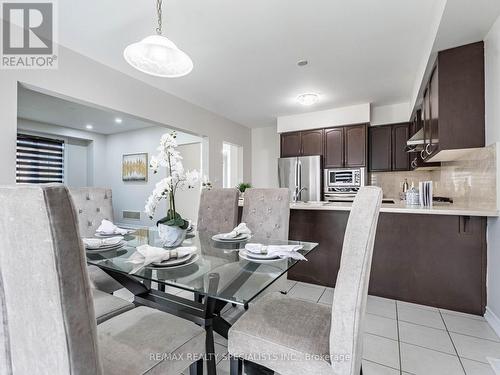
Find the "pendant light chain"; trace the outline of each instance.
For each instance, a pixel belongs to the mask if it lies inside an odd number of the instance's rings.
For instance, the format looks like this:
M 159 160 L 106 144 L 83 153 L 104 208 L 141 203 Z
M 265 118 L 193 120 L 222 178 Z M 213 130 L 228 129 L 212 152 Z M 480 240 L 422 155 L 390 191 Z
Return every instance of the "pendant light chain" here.
M 157 0 L 157 12 L 158 22 L 158 26 L 156 29 L 156 31 L 158 35 L 162 35 L 162 0 Z

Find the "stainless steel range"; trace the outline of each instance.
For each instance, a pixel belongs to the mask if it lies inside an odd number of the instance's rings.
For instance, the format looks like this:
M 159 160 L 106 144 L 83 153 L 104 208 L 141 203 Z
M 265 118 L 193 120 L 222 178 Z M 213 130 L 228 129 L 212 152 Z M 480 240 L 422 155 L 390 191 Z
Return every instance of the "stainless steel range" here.
M 366 168 L 343 168 L 341 169 L 324 169 L 324 199 L 327 201 L 352 201 L 361 186 L 365 186 L 366 176 Z

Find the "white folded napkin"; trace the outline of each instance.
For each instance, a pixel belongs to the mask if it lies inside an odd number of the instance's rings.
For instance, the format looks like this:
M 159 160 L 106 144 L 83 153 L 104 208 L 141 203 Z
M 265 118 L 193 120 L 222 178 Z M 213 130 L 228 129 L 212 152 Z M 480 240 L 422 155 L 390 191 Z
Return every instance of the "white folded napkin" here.
M 246 223 L 241 223 L 230 232 L 223 235 L 224 238 L 228 238 L 228 239 L 237 237 L 238 236 L 242 234 L 248 234 L 250 235 L 252 233 L 250 229 L 247 227 Z
M 245 250 L 251 253 L 260 254 L 266 254 L 272 257 L 278 257 L 282 259 L 291 258 L 297 260 L 307 260 L 303 255 L 298 252 L 298 250 L 302 249 L 302 245 L 265 245 L 258 243 L 250 243 L 245 245 Z
M 183 257 L 187 255 L 193 254 L 197 251 L 197 247 L 179 247 L 172 250 L 166 250 L 162 248 L 151 246 L 146 244 L 137 247 L 137 251 L 128 258 L 125 262 L 137 265 L 129 273 L 134 273 L 138 271 L 144 267 L 153 263 L 158 263 L 166 260 Z
M 105 219 L 103 219 L 100 226 L 98 227 L 96 231 L 97 233 L 108 234 L 117 234 L 124 235 L 128 233 L 128 230 L 120 228 L 115 225 L 110 221 Z
M 119 242 L 123 240 L 123 236 L 115 236 L 113 237 L 105 238 L 101 239 L 97 238 L 83 238 L 82 240 L 84 244 L 87 248 L 94 249 L 101 248 L 99 247 L 118 244 Z

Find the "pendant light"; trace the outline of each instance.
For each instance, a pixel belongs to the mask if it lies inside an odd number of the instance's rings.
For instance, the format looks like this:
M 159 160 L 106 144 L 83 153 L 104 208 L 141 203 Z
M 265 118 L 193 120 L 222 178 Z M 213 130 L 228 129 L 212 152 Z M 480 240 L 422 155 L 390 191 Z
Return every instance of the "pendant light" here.
M 123 54 L 125 59 L 131 66 L 144 73 L 160 77 L 167 77 L 171 78 L 184 76 L 190 73 L 193 68 L 193 63 L 189 56 L 181 50 L 170 40 L 166 37 L 162 36 L 162 0 L 157 0 L 157 12 L 158 26 L 156 30 L 157 35 L 152 35 L 145 38 L 139 42 L 132 44 L 126 47 Z

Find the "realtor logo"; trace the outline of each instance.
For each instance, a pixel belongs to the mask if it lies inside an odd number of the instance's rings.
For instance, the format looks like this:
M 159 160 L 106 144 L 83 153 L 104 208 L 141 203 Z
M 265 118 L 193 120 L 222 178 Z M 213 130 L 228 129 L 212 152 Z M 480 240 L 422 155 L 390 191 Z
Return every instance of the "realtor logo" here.
M 17 2 L 2 2 L 2 30 L 1 67 L 5 69 L 50 69 L 57 68 L 57 45 L 55 42 L 55 7 L 53 2 L 42 1 L 44 2 L 31 2 L 27 3 Z

